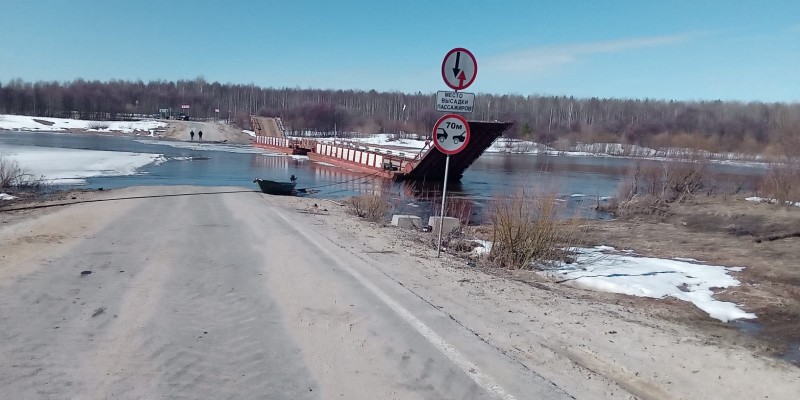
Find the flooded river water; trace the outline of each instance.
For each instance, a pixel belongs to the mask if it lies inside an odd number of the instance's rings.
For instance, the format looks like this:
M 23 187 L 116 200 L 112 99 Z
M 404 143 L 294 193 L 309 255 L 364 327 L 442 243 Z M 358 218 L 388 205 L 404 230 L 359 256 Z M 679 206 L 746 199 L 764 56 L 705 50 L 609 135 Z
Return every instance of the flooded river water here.
M 292 175 L 298 176 L 298 188 L 309 188 L 315 196 L 329 198 L 345 198 L 360 193 L 388 189 L 384 180 L 341 168 L 313 162 L 304 157 L 278 156 L 249 146 L 192 142 L 160 141 L 145 138 L 70 134 L 2 132 L 0 136 L 0 146 L 28 146 L 163 154 L 166 161 L 143 166 L 135 175 L 94 177 L 86 179 L 85 188 L 114 188 L 143 185 L 173 185 L 240 186 L 256 189 L 253 178 L 287 180 Z M 556 192 L 572 211 L 588 203 L 596 203 L 599 197 L 614 196 L 617 188 L 629 169 L 638 162 L 656 162 L 612 157 L 540 155 L 485 153 L 468 169 L 459 183 L 449 185 L 448 196 L 472 200 L 479 206 L 494 196 L 512 194 L 520 190 Z M 410 203 L 417 202 L 423 206 L 419 213 L 424 214 L 441 186 L 439 182 L 395 183 L 391 191 Z M 714 169 L 724 174 L 757 178 L 764 171 L 759 168 L 713 164 Z M 603 218 L 601 213 L 592 217 Z

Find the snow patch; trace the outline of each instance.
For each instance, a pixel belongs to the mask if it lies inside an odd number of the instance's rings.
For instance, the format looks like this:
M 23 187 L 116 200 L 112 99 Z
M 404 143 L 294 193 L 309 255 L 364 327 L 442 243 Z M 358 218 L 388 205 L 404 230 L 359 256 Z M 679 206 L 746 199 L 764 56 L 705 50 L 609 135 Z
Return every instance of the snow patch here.
M 166 127 L 166 123 L 152 120 L 130 121 L 90 121 L 73 119 L 38 117 L 14 115 L 0 115 L 0 130 L 31 131 L 39 131 L 56 132 L 68 130 L 80 130 L 92 132 L 111 132 L 130 133 L 142 131 L 143 132 L 149 132 L 152 136 L 153 130 Z M 107 126 L 107 128 L 97 128 L 102 126 Z
M 715 300 L 712 288 L 725 288 L 738 286 L 740 282 L 728 274 L 733 271 L 741 271 L 741 268 L 727 268 L 723 266 L 705 265 L 685 261 L 633 256 L 616 252 L 614 248 L 609 246 L 598 246 L 593 248 L 576 248 L 577 260 L 572 264 L 561 264 L 546 273 L 557 275 L 566 283 L 586 289 L 660 299 L 666 297 L 671 297 L 690 302 L 716 319 L 726 322 L 738 319 L 754 319 L 757 315 L 741 310 L 737 304 Z
M 494 141 L 490 147 L 485 151 L 488 153 L 504 153 L 527 154 L 559 154 L 556 150 L 551 147 L 541 144 L 533 142 L 516 139 L 506 138 L 501 137 Z
M 489 254 L 491 251 L 493 243 L 490 241 L 476 239 L 472 240 L 472 241 L 479 244 L 480 246 L 473 248 L 473 253 L 480 255 Z
M 0 193 L 0 201 L 8 201 L 16 199 L 17 197 L 10 195 L 6 193 Z
M 680 261 L 692 263 L 705 263 L 704 261 L 700 261 L 696 259 L 692 258 L 677 257 L 673 257 L 672 259 L 678 261 Z M 735 268 L 729 268 L 729 270 L 733 270 L 738 267 L 733 267 Z
M 25 172 L 34 178 L 53 184 L 74 185 L 86 183 L 85 178 L 101 176 L 120 176 L 137 174 L 138 169 L 148 164 L 165 160 L 162 154 L 156 154 L 76 149 L 51 148 L 31 146 L 5 146 L 0 153 L 4 157 L 18 163 Z
M 257 154 L 272 154 L 263 149 L 248 145 L 222 144 L 206 142 L 192 141 L 186 142 L 182 141 L 164 140 L 160 140 L 138 139 L 137 142 L 145 144 L 152 144 L 169 146 L 176 148 L 204 151 L 220 151 L 234 153 Z
M 745 200 L 747 201 L 773 204 L 777 203 L 777 199 L 772 198 L 754 197 L 747 197 Z M 800 207 L 800 202 L 785 201 L 785 204 Z

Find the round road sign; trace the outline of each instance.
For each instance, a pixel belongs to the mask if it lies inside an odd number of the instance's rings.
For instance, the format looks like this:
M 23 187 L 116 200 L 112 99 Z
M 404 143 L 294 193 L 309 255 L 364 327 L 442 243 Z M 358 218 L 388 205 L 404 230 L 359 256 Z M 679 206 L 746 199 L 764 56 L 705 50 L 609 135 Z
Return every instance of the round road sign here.
M 447 114 L 439 119 L 434 126 L 432 134 L 435 147 L 444 154 L 451 155 L 459 152 L 466 148 L 470 138 L 470 127 L 467 121 L 462 116 L 455 114 Z
M 443 79 L 447 86 L 455 90 L 463 90 L 470 86 L 474 81 L 478 71 L 477 62 L 474 56 L 469 50 L 462 48 L 454 48 L 448 52 L 443 61 L 441 70 Z

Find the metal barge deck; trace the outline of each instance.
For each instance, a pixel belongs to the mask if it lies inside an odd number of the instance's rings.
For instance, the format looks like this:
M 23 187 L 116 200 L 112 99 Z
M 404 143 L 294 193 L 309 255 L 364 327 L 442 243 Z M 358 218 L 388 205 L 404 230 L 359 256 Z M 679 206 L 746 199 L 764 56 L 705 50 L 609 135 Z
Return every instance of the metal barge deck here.
M 418 180 L 439 181 L 443 180 L 446 155 L 431 145 L 417 152 L 382 148 L 374 146 L 365 146 L 352 143 L 327 143 L 311 139 L 290 138 L 285 136 L 278 122 L 274 118 L 251 116 L 251 122 L 256 135 L 254 146 L 285 154 L 307 154 L 310 160 L 327 163 L 363 172 L 374 173 L 383 177 L 398 180 Z M 451 156 L 448 181 L 459 181 L 468 167 L 498 138 L 511 127 L 512 123 L 500 122 L 487 122 L 469 121 L 471 137 L 466 149 L 457 154 Z

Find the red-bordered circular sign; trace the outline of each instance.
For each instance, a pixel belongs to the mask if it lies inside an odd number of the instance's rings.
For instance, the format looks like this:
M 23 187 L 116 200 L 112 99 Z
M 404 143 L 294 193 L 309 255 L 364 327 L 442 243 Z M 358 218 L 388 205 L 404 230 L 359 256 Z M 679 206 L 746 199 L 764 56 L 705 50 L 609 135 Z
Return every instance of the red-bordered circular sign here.
M 464 117 L 456 114 L 447 114 L 440 118 L 434 126 L 432 135 L 434 146 L 440 151 L 445 154 L 451 155 L 460 152 L 468 145 L 470 137 L 470 128 L 469 124 Z
M 470 86 L 474 81 L 477 75 L 478 69 L 477 62 L 474 55 L 468 50 L 464 48 L 454 48 L 447 53 L 442 63 L 441 71 L 443 79 L 447 86 L 455 90 L 463 90 Z

